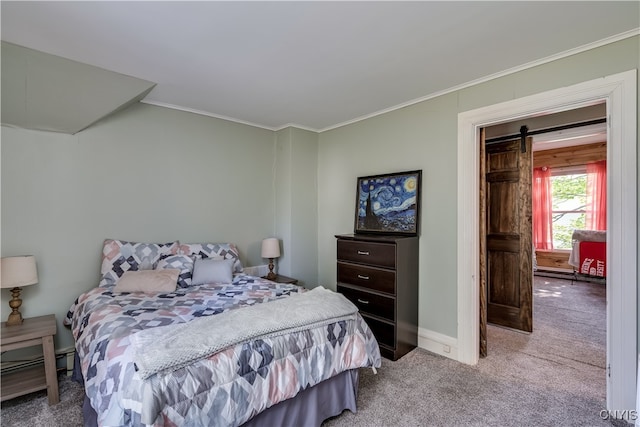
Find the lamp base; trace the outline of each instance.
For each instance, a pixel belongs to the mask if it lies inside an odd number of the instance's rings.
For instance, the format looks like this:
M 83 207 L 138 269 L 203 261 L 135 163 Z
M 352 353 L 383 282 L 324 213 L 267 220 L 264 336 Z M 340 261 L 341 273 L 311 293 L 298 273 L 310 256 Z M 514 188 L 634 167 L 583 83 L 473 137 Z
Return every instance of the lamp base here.
M 22 316 L 20 312 L 16 313 L 13 313 L 9 314 L 9 316 L 6 322 L 6 326 L 18 326 L 22 324 L 23 320 Z
M 23 301 L 20 298 L 20 294 L 21 288 L 16 287 L 11 289 L 12 298 L 9 302 L 9 306 L 11 307 L 12 311 L 9 316 L 5 326 L 17 326 L 23 324 L 23 319 L 19 309 Z
M 266 277 L 268 280 L 272 280 L 276 279 L 277 275 L 273 272 L 274 265 L 273 260 L 273 258 L 269 258 L 269 271 Z

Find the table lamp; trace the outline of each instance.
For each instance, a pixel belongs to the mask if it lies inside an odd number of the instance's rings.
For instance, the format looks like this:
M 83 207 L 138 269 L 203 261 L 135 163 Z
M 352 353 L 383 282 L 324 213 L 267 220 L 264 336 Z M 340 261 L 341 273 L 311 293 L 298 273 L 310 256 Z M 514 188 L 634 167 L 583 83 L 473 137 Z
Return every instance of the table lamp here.
M 276 274 L 273 272 L 274 264 L 273 262 L 274 258 L 278 258 L 280 255 L 280 251 L 279 240 L 276 238 L 267 238 L 262 241 L 262 245 L 261 256 L 269 259 L 269 272 L 266 277 L 268 280 L 272 280 L 276 279 Z
M 12 310 L 9 316 L 5 326 L 16 326 L 22 324 L 23 319 L 19 309 L 22 304 L 20 297 L 21 286 L 22 287 L 34 284 L 38 282 L 38 278 L 35 257 L 33 256 L 17 256 L 13 257 L 5 257 L 0 260 L 0 288 L 11 288 L 12 298 L 8 303 Z

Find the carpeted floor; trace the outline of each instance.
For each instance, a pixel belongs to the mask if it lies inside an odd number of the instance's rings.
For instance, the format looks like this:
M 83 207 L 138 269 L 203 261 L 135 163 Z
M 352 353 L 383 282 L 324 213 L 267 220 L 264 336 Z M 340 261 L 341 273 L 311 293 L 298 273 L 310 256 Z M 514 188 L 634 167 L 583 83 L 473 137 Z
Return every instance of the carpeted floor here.
M 462 365 L 452 360 L 418 349 L 396 362 L 384 361 L 376 376 L 368 370 L 362 372 L 357 414 L 345 413 L 325 423 L 323 427 L 369 426 L 373 425 L 398 426 L 584 426 L 612 425 L 600 418 L 599 411 L 605 408 L 606 392 L 605 366 L 606 360 L 606 315 L 605 286 L 596 284 L 536 277 L 534 281 L 534 333 L 526 334 L 490 325 L 488 329 L 488 357 L 480 360 L 477 366 Z
M 78 427 L 83 426 L 83 422 L 81 406 L 84 398 L 84 388 L 65 376 L 58 376 L 59 384 L 60 402 L 52 406 L 48 405 L 46 392 L 42 391 L 19 397 L 3 402 L 0 411 L 0 426 L 5 427 Z
M 606 333 L 605 290 L 604 285 L 536 277 L 534 283 L 534 333 L 528 334 L 491 326 L 488 332 L 489 355 L 476 366 L 467 366 L 418 348 L 396 362 L 383 359 L 383 365 L 375 376 L 369 368 L 361 370 L 360 390 L 357 415 L 348 411 L 323 423 L 323 427 L 394 426 L 604 426 L 613 424 L 601 419 L 599 413 L 605 406 L 606 391 L 605 376 L 605 353 Z M 47 406 L 45 394 L 41 392 L 2 403 L 1 426 L 81 426 L 82 388 L 64 376 L 60 381 L 61 403 L 51 407 Z M 626 425 L 623 421 L 614 425 Z

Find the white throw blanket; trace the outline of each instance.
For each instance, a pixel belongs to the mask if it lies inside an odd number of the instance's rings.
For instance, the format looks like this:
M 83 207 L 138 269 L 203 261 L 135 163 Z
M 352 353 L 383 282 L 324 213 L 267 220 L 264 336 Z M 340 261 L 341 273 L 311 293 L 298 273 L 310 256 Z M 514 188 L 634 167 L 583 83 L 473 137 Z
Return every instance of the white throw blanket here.
M 572 234 L 572 240 L 577 241 L 589 241 L 602 242 L 606 242 L 606 231 L 600 230 L 574 230 Z
M 139 374 L 143 379 L 165 370 L 172 371 L 188 365 L 194 361 L 210 356 L 231 346 L 257 338 L 275 336 L 304 329 L 310 326 L 318 326 L 356 317 L 358 308 L 342 295 L 322 287 L 318 287 L 310 291 L 275 301 L 237 309 L 175 325 L 169 325 L 143 330 L 129 337 L 135 353 L 135 362 Z

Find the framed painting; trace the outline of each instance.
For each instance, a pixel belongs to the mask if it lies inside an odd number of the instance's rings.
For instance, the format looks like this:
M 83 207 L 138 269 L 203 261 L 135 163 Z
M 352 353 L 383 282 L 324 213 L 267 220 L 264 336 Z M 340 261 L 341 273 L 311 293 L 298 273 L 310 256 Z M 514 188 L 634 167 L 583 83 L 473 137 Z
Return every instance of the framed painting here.
M 356 234 L 365 233 L 407 235 L 415 236 L 419 234 L 421 179 L 421 170 L 411 171 L 361 177 L 357 177 L 356 209 L 354 230 Z

